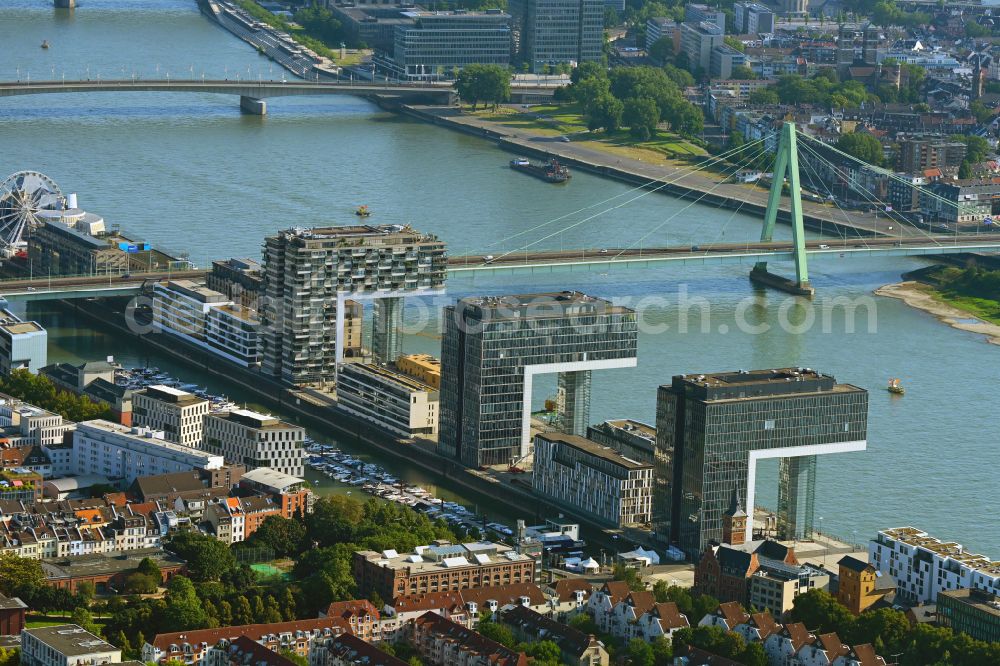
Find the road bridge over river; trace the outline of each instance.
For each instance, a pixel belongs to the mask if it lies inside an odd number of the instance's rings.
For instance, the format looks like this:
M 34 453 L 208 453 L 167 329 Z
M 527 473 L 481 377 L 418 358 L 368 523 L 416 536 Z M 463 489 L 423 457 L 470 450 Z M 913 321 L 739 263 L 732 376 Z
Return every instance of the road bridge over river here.
M 454 100 L 455 90 L 447 83 L 373 82 L 352 80 L 313 82 L 297 80 L 280 81 L 252 80 L 164 79 L 137 79 L 69 81 L 30 81 L 0 82 L 0 97 L 42 94 L 60 94 L 106 92 L 139 92 L 206 93 L 239 96 L 241 109 L 247 113 L 262 115 L 266 113 L 265 99 L 290 96 L 347 95 L 366 97 L 393 97 L 408 101 L 417 101 L 430 104 L 451 104 Z M 528 96 L 534 99 L 552 96 L 554 86 L 513 84 L 512 97 Z

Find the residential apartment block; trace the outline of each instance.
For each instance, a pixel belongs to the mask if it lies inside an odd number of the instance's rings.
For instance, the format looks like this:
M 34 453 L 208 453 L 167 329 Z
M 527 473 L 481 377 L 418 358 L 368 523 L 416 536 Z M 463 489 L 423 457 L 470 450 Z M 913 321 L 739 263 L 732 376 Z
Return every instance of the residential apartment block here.
M 133 424 L 163 433 L 163 440 L 193 448 L 199 447 L 203 439 L 203 420 L 210 410 L 209 401 L 182 390 L 162 385 L 154 385 L 133 394 Z
M 302 446 L 305 436 L 304 428 L 284 422 L 275 417 L 243 409 L 229 411 L 204 416 L 204 431 L 202 448 L 208 452 L 222 456 L 228 461 L 243 465 L 248 469 L 265 468 L 272 469 L 294 477 L 301 477 L 304 471 Z
M 68 624 L 28 629 L 24 629 L 20 635 L 21 664 L 25 666 L 96 666 L 102 664 L 116 664 L 121 662 L 121 650 L 77 625 Z
M 221 468 L 224 464 L 223 457 L 169 442 L 159 438 L 157 432 L 137 427 L 131 428 L 103 420 L 93 420 L 78 424 L 73 437 L 73 466 L 75 474 L 97 474 L 129 485 L 136 477 L 199 469 Z
M 710 72 L 712 52 L 715 48 L 723 46 L 725 34 L 724 29 L 713 23 L 703 22 L 686 22 L 681 25 L 681 50 L 687 55 L 691 69 L 699 69 L 706 74 Z
M 337 393 L 337 407 L 343 411 L 371 422 L 377 427 L 404 438 L 411 438 L 417 435 L 436 435 L 438 430 L 439 396 L 438 391 L 426 384 L 389 366 L 370 364 L 350 363 L 342 366 L 338 376 Z
M 26 369 L 35 374 L 47 363 L 47 331 L 35 321 L 23 321 L 7 309 L 0 309 L 0 375 L 9 375 L 13 370 Z
M 508 546 L 490 542 L 480 542 L 461 544 L 441 543 L 417 547 L 414 552 L 401 554 L 391 549 L 382 552 L 362 551 L 354 553 L 353 570 L 360 595 L 366 596 L 375 590 L 387 603 L 403 595 L 463 590 L 470 588 L 498 586 L 519 583 L 533 582 L 535 577 L 535 562 L 532 558 L 518 553 Z
M 755 2 L 737 2 L 733 5 L 735 29 L 737 34 L 749 34 L 774 33 L 776 24 L 776 15 L 769 7 Z
M 902 527 L 880 530 L 876 538 L 869 542 L 869 562 L 880 572 L 893 577 L 897 584 L 897 593 L 903 600 L 915 603 L 935 603 L 940 592 L 967 588 L 980 590 L 995 595 L 1000 595 L 1000 563 L 982 555 L 967 552 L 960 544 L 953 542 L 943 542 L 914 527 Z
M 575 511 L 580 511 L 605 524 L 616 527 L 648 524 L 651 520 L 653 481 L 653 465 L 628 458 L 614 450 L 583 437 L 552 432 L 536 434 L 534 441 L 534 459 L 532 484 L 535 491 Z
M 307 229 L 288 229 L 265 239 L 264 279 L 266 306 L 261 313 L 264 334 L 262 338 L 262 372 L 296 384 L 334 379 L 345 350 L 353 341 L 344 339 L 345 323 L 348 313 L 347 298 L 368 297 L 375 299 L 375 323 L 372 348 L 375 359 L 388 363 L 401 355 L 402 296 L 436 293 L 444 285 L 446 263 L 445 244 L 433 235 L 420 233 L 405 225 L 357 225 Z
M 429 611 L 408 626 L 408 637 L 410 642 L 417 650 L 423 662 L 432 666 L 449 666 L 455 664 L 480 664 L 492 666 L 527 666 L 529 662 L 527 656 L 523 653 L 517 652 L 481 635 L 474 631 L 434 613 Z

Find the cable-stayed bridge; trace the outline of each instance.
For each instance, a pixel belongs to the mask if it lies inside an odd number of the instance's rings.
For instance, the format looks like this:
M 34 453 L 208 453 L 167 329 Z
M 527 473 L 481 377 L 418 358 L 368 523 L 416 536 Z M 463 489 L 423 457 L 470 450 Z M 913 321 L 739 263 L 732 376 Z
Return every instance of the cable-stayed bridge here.
M 559 237 L 684 178 L 685 172 L 670 181 L 653 181 L 583 209 L 548 220 L 492 243 L 487 247 L 512 246 L 511 250 L 450 255 L 447 270 L 453 276 L 498 273 L 521 273 L 532 274 L 581 271 L 615 271 L 654 267 L 726 264 L 753 265 L 749 276 L 756 282 L 801 295 L 812 295 L 807 266 L 812 260 L 936 255 L 1000 251 L 1000 228 L 995 233 L 989 221 L 975 232 L 932 233 L 911 223 L 872 194 L 861 193 L 872 206 L 886 211 L 888 218 L 896 220 L 891 232 L 812 240 L 806 240 L 803 224 L 797 133 L 793 123 L 785 123 L 771 165 L 771 184 L 759 241 L 736 243 L 709 242 L 679 246 L 646 245 L 652 235 L 713 192 L 711 188 L 679 209 L 625 247 L 553 250 L 545 247 L 546 241 Z M 148 283 L 166 279 L 204 279 L 205 270 L 121 274 L 117 275 L 52 276 L 0 280 L 0 295 L 9 299 L 38 300 L 138 294 Z M 768 139 L 764 138 L 706 160 L 697 170 L 725 163 L 719 185 L 746 168 L 752 160 L 739 157 Z M 774 229 L 782 201 L 787 198 L 792 240 L 774 240 Z M 768 271 L 768 262 L 793 262 L 795 279 L 786 279 Z M 823 158 L 816 149 L 806 144 L 805 151 L 813 157 Z M 939 198 L 935 193 L 918 187 L 921 196 Z M 898 175 L 882 170 L 886 177 L 899 179 Z M 583 219 L 573 219 L 578 213 L 584 213 Z M 946 200 L 943 205 L 961 205 Z

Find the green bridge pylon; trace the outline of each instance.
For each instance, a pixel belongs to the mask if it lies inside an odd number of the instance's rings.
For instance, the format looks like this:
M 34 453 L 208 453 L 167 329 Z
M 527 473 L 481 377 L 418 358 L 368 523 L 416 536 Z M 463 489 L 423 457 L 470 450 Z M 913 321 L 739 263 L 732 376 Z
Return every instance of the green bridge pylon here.
M 785 122 L 781 132 L 774 166 L 774 170 L 761 237 L 762 242 L 772 242 L 774 228 L 777 218 L 784 183 L 787 177 L 790 193 L 790 209 L 793 237 L 794 256 L 796 277 L 794 282 L 767 272 L 767 261 L 756 262 L 750 278 L 756 282 L 801 295 L 813 296 L 814 290 L 809 283 L 805 241 L 796 138 L 795 122 Z

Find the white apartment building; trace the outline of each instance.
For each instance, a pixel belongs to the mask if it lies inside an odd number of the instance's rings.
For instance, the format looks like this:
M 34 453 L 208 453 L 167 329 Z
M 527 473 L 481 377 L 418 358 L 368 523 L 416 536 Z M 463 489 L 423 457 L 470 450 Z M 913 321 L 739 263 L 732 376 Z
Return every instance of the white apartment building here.
M 536 434 L 534 450 L 533 486 L 535 491 L 615 527 L 648 523 L 651 519 L 653 479 L 653 465 L 632 460 L 612 449 L 580 436 L 552 432 Z
M 406 438 L 420 434 L 435 435 L 438 430 L 439 394 L 437 390 L 413 377 L 382 366 L 351 363 L 342 366 L 338 378 L 337 391 L 338 407 L 344 411 L 369 421 L 383 429 Z
M 259 338 L 260 320 L 255 310 L 240 305 L 228 304 L 210 308 L 206 316 L 205 331 L 205 341 L 215 353 L 245 367 L 257 366 L 260 362 L 260 353 Z
M 121 664 L 121 650 L 77 625 L 69 624 L 21 630 L 21 665 L 26 666 L 93 666 L 101 664 Z
M 879 572 L 891 575 L 897 584 L 896 594 L 906 601 L 934 604 L 940 591 L 970 588 L 982 590 L 1000 596 L 1000 561 L 992 561 L 986 556 L 967 552 L 960 544 L 953 542 L 943 542 L 914 527 L 901 527 L 892 529 L 880 530 L 876 538 L 869 542 L 869 561 Z
M 169 442 L 164 440 L 161 433 L 145 428 L 129 427 L 103 420 L 93 420 L 78 424 L 73 439 L 73 472 L 78 475 L 93 474 L 130 483 L 137 477 L 200 469 L 218 469 L 224 465 L 223 457 Z
M 214 307 L 231 304 L 230 300 L 220 293 L 199 285 L 189 280 L 173 280 L 166 283 L 157 283 L 154 288 L 152 308 L 156 324 L 165 332 L 191 339 L 199 339 L 204 340 L 206 319 L 209 311 Z
M 155 385 L 133 394 L 133 424 L 164 432 L 164 438 L 168 441 L 190 447 L 200 447 L 203 437 L 203 419 L 209 413 L 210 405 L 209 401 L 182 390 L 162 385 Z
M 39 369 L 47 364 L 47 332 L 35 321 L 24 321 L 6 309 L 0 309 L 0 374 L 9 375 L 11 371 L 18 369 L 27 369 L 36 375 Z
M 62 443 L 65 432 L 72 429 L 74 424 L 63 420 L 62 416 L 34 406 L 11 397 L 0 395 L 0 428 L 7 428 L 18 429 L 23 439 L 18 445 L 32 444 L 45 447 L 58 445 Z
M 304 428 L 281 421 L 275 417 L 247 410 L 238 409 L 233 411 L 207 415 L 204 419 L 204 439 L 203 448 L 207 451 L 221 456 L 233 463 L 244 464 L 248 469 L 269 468 L 296 477 L 303 476 L 303 444 L 305 433 Z

